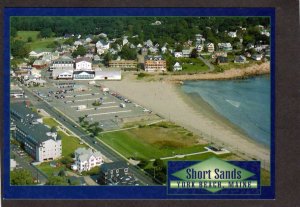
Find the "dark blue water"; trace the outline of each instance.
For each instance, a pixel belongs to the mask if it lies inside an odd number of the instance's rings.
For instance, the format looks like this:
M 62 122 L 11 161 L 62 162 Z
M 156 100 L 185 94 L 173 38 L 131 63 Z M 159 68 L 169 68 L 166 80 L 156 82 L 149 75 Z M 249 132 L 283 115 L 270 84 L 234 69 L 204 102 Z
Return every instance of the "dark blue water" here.
M 268 146 L 270 145 L 271 118 L 270 105 L 270 76 L 260 76 L 247 79 L 239 80 L 209 81 L 186 81 L 182 87 L 183 91 L 188 94 L 190 93 L 197 94 L 208 103 L 220 114 L 245 131 L 250 137 L 259 142 Z

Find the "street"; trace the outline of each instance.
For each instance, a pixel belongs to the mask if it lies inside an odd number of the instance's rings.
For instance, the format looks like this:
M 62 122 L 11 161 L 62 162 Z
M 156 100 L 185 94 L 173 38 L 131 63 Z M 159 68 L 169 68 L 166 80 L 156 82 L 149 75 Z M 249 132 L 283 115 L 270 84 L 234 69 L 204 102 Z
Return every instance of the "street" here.
M 74 127 L 76 123 L 75 122 L 59 112 L 53 107 L 36 95 L 27 88 L 26 87 L 22 87 L 26 93 L 27 96 L 29 100 L 40 100 L 38 101 L 31 102 L 35 105 L 36 108 L 40 108 L 44 110 L 60 122 L 67 128 L 79 137 L 80 137 L 91 146 L 102 153 L 102 154 L 108 158 L 113 161 L 123 161 L 127 162 L 127 160 L 115 152 L 110 149 L 106 146 L 98 142 L 94 143 L 95 139 L 94 139 L 89 136 L 86 135 L 88 134 L 79 127 Z M 130 165 L 129 169 L 138 180 L 145 185 L 156 185 L 153 181 L 151 177 L 148 176 L 137 167 Z

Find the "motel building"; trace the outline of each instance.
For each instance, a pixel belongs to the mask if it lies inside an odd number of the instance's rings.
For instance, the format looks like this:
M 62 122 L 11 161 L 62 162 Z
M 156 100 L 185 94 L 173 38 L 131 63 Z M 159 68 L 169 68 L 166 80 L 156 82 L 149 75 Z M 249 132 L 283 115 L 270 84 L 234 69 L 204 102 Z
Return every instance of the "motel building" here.
M 166 67 L 166 60 L 163 59 L 162 56 L 152 56 L 148 55 L 150 56 L 145 56 L 145 62 L 144 67 L 146 72 L 165 72 L 167 70 Z
M 63 56 L 53 61 L 51 66 L 50 66 L 49 70 L 62 69 L 67 69 L 74 68 L 74 63 L 73 59 L 67 56 Z
M 62 151 L 62 143 L 60 138 L 56 132 L 51 132 L 49 128 L 42 124 L 42 120 L 39 115 L 35 113 L 29 108 L 28 108 L 24 102 L 20 102 L 16 103 L 11 103 L 11 119 L 14 126 L 12 133 L 13 137 L 23 145 L 26 152 L 38 162 L 53 160 L 61 157 Z
M 109 61 L 109 67 L 121 68 L 126 69 L 133 69 L 137 68 L 137 66 L 138 62 L 135 60 L 113 60 Z

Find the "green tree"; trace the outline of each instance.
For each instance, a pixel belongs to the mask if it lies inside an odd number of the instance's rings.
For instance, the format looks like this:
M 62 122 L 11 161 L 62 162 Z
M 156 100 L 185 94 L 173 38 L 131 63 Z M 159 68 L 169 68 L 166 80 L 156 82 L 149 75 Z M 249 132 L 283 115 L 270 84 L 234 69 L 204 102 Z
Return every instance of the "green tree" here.
M 32 37 L 28 37 L 27 39 L 27 43 L 28 41 L 29 43 L 33 41 Z
M 57 128 L 54 126 L 52 126 L 50 130 L 52 133 L 57 132 Z
M 78 117 L 79 123 L 83 122 L 85 118 L 86 117 Z
M 56 176 L 51 176 L 50 178 L 49 176 L 47 183 L 46 181 L 46 185 L 68 185 L 68 183 L 64 177 Z
M 12 185 L 30 185 L 34 184 L 34 180 L 31 174 L 28 170 L 22 169 L 18 170 L 15 170 L 10 173 L 10 181 Z
M 17 35 L 17 29 L 15 27 L 11 27 L 10 32 L 10 36 L 12 37 L 16 37 Z
M 67 156 L 65 158 L 64 156 L 61 160 L 61 164 L 62 163 L 66 165 L 69 165 L 73 163 L 73 159 L 71 157 Z
M 198 57 L 198 53 L 196 49 L 194 48 L 191 52 L 191 58 L 197 58 Z
M 41 38 L 48 38 L 52 36 L 52 32 L 51 28 L 45 28 L 41 30 L 39 35 L 40 35 Z
M 25 45 L 25 42 L 19 40 L 15 40 L 11 42 L 11 53 L 13 56 L 14 57 L 19 58 L 23 58 L 28 56 L 30 49 L 28 45 Z
M 132 49 L 126 45 L 124 46 L 123 46 L 121 51 L 120 54 L 121 58 L 127 60 L 135 60 L 137 57 L 137 53 L 135 49 Z
M 78 56 L 84 56 L 87 52 L 85 47 L 81 45 L 79 45 L 77 49 L 72 53 L 72 55 L 74 58 Z

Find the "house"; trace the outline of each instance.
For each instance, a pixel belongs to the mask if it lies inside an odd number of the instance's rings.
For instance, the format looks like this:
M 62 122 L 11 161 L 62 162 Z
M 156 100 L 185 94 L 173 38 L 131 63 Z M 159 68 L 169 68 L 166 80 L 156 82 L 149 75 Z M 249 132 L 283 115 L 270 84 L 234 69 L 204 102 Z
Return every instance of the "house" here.
M 182 69 L 182 67 L 179 62 L 176 62 L 173 67 L 173 71 L 181 71 Z
M 198 44 L 196 47 L 197 52 L 202 52 L 204 48 L 202 44 Z
M 87 53 L 84 57 L 86 58 L 93 59 L 94 55 L 91 53 Z
M 228 32 L 228 34 L 227 35 L 232 38 L 238 37 L 237 36 L 237 31 L 233 32 Z
M 97 47 L 97 54 L 100 55 L 104 54 L 105 53 L 105 49 L 99 47 L 98 49 Z
M 83 42 L 80 40 L 76 40 L 78 41 L 75 41 L 73 45 L 76 46 L 83 45 Z
M 34 50 L 29 53 L 29 57 L 35 58 L 39 58 L 43 56 L 44 55 L 50 55 L 51 53 L 51 49 L 37 49 L 35 50 Z
M 196 34 L 195 37 L 196 40 L 195 43 L 196 48 L 198 45 L 203 45 L 205 41 L 205 38 L 202 37 L 204 36 L 200 34 Z
M 213 43 L 209 43 L 205 46 L 207 46 L 207 49 L 209 53 L 215 52 L 214 51 L 214 44 Z
M 47 65 L 46 61 L 42 60 L 36 60 L 34 61 L 32 66 L 37 69 L 42 69 L 46 67 L 47 67 Z
M 247 61 L 245 56 L 241 55 L 237 56 L 236 56 L 234 60 L 234 63 L 246 63 Z
M 178 58 L 183 57 L 183 56 L 182 52 L 174 52 L 174 57 Z
M 182 50 L 182 56 L 186 58 L 189 58 L 191 54 L 191 50 L 189 49 L 186 49 Z
M 167 47 L 165 46 L 164 45 L 161 49 L 162 53 L 165 54 L 167 50 Z
M 100 70 L 95 70 L 95 78 L 93 79 L 98 80 L 121 80 L 121 71 L 119 70 L 110 70 L 112 69 L 106 70 L 102 69 Z
M 220 65 L 225 64 L 229 63 L 228 62 L 228 58 L 227 57 L 219 56 L 216 58 L 216 64 Z
M 54 80 L 61 79 L 73 79 L 73 69 L 56 69 L 52 71 L 52 77 Z
M 53 160 L 61 157 L 62 151 L 62 144 L 60 136 L 58 136 L 56 132 L 51 132 L 50 129 L 41 123 L 41 117 L 36 113 L 31 110 L 28 105 L 23 102 L 16 102 L 10 104 L 10 110 L 11 118 L 16 126 L 16 129 L 12 132 L 12 136 L 23 145 L 26 152 L 31 156 L 38 162 L 41 162 L 49 160 Z
M 151 46 L 149 49 L 150 52 L 153 53 L 157 53 L 158 52 L 158 48 Z
M 50 70 L 59 69 L 68 69 L 72 68 L 73 70 L 74 66 L 74 62 L 73 59 L 67 56 L 63 56 L 57 59 L 52 61 L 52 63 L 50 67 Z
M 231 43 L 218 43 L 218 46 L 220 50 L 229 51 L 233 50 L 232 49 L 232 47 Z
M 95 55 L 93 58 L 94 61 L 98 63 L 99 61 L 100 63 L 101 59 L 99 55 Z
M 88 43 L 92 42 L 92 37 L 87 37 L 85 40 L 86 43 Z
M 163 59 L 162 56 L 153 56 L 149 55 L 145 57 L 144 65 L 145 71 L 150 72 L 165 72 L 167 70 L 166 67 L 166 60 Z
M 83 58 L 79 58 L 75 59 L 75 70 L 92 70 L 92 60 L 90 58 L 86 57 L 81 57 Z
M 138 47 L 139 49 L 143 47 L 140 43 L 137 45 L 137 49 Z
M 122 161 L 118 161 L 120 162 L 105 163 L 101 165 L 100 170 L 98 181 L 100 185 L 138 185 L 138 182 L 134 177 L 130 171 L 130 169 L 126 162 Z
M 123 46 L 127 44 L 129 42 L 127 38 L 123 38 L 122 44 Z
M 109 63 L 109 67 L 112 67 L 124 69 L 135 69 L 137 68 L 137 64 L 138 64 L 136 60 L 110 60 Z
M 253 60 L 260 61 L 262 60 L 263 56 L 262 54 L 253 54 L 251 57 Z
M 91 149 L 81 148 L 77 148 L 74 153 L 75 157 L 75 161 L 73 169 L 75 169 L 80 172 L 84 171 L 88 171 L 97 166 L 101 166 L 99 165 L 103 164 L 103 155 L 98 151 L 94 151 Z
M 264 36 L 270 37 L 270 32 L 266 30 L 262 30 L 260 33 L 262 35 L 266 35 Z
M 41 71 L 36 69 L 37 68 L 33 68 L 30 72 L 30 76 L 31 75 L 36 79 L 40 79 L 41 77 Z
M 143 44 L 148 47 L 152 47 L 153 45 L 153 43 L 150 39 L 148 40 Z
M 110 46 L 110 43 L 103 40 L 99 40 L 96 44 L 97 51 L 99 48 L 104 50 L 108 50 Z

